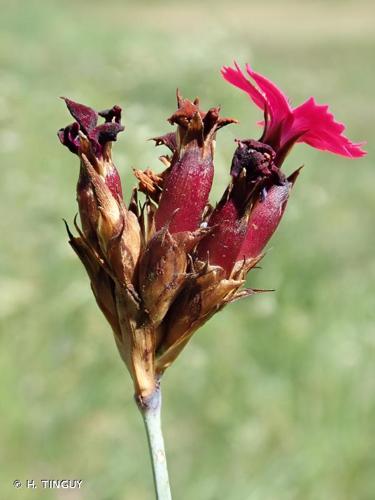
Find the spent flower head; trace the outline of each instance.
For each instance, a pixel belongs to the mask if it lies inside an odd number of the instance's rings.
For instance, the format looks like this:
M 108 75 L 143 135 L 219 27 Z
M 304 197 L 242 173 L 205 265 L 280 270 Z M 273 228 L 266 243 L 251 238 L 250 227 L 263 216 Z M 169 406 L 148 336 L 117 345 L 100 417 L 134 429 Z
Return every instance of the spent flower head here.
M 193 101 L 185 99 L 177 91 L 177 109 L 168 120 L 176 127 L 174 131 L 154 138 L 156 145 L 165 145 L 171 151 L 160 158 L 165 169 L 158 174 L 150 170 L 133 170 L 139 183 L 128 204 L 124 203 L 120 178 L 112 159 L 112 143 L 124 128 L 121 122 L 121 109 L 118 105 L 99 113 L 91 108 L 67 99 L 66 104 L 75 121 L 57 133 L 62 144 L 79 157 L 80 165 L 77 193 L 81 227 L 74 221 L 78 236 L 74 236 L 67 225 L 70 243 L 86 269 L 96 301 L 112 328 L 118 349 L 133 379 L 136 396 L 145 401 L 154 393 L 160 377 L 181 351 L 196 330 L 214 314 L 233 301 L 254 294 L 257 290 L 243 287 L 247 273 L 261 260 L 266 245 L 282 218 L 290 193 L 300 169 L 288 177 L 280 170 L 287 154 L 295 143 L 304 142 L 313 147 L 352 158 L 363 156 L 361 145 L 353 143 L 343 135 L 344 126 L 336 121 L 326 106 L 317 105 L 313 98 L 293 109 L 284 94 L 271 82 L 248 66 L 246 77 L 236 63 L 234 68 L 224 67 L 222 73 L 226 80 L 243 90 L 264 113 L 263 132 L 259 139 L 238 140 L 230 168 L 231 180 L 217 206 L 210 205 L 209 198 L 214 172 L 214 155 L 217 132 L 226 125 L 237 123 L 235 119 L 221 117 L 219 106 L 202 111 L 198 98 Z

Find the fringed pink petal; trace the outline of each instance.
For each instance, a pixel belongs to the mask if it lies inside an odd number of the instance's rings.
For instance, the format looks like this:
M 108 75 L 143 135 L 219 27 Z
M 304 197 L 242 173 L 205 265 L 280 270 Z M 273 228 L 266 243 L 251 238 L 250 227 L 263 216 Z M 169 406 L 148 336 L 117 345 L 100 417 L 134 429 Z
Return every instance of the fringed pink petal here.
M 289 130 L 283 133 L 282 140 L 283 143 L 293 136 L 300 135 L 298 142 L 304 142 L 317 149 L 352 158 L 361 157 L 367 153 L 361 147 L 364 143 L 353 143 L 347 137 L 343 135 L 345 128 L 343 124 L 336 121 L 333 114 L 329 110 L 328 105 L 320 105 L 316 103 L 315 98 L 311 98 L 293 110 L 293 122 Z
M 267 103 L 265 97 L 245 76 L 236 62 L 234 61 L 235 69 L 225 66 L 221 69 L 222 76 L 226 81 L 246 92 L 257 106 L 264 111 L 266 109 Z
M 246 70 L 250 77 L 254 79 L 264 95 L 268 105 L 268 110 L 272 121 L 279 122 L 288 116 L 292 111 L 287 96 L 272 82 L 260 74 L 252 70 L 249 64 L 246 65 Z

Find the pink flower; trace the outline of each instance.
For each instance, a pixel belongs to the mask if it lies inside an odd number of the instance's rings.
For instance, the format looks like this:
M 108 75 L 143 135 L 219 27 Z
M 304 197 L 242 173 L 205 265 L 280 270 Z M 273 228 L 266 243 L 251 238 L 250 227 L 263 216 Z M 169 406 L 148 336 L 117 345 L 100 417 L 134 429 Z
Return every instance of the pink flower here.
M 361 149 L 362 143 L 354 143 L 342 134 L 346 127 L 341 123 L 337 122 L 329 110 L 327 105 L 318 105 L 312 96 L 298 107 L 293 108 L 285 94 L 272 82 L 262 75 L 252 70 L 250 65 L 246 64 L 246 71 L 251 79 L 256 83 L 257 87 L 245 76 L 235 61 L 235 68 L 227 67 L 222 67 L 222 74 L 225 80 L 246 92 L 255 104 L 264 111 L 265 121 L 260 123 L 264 125 L 264 130 L 260 141 L 271 146 L 276 153 L 275 164 L 280 166 L 291 147 L 297 142 L 303 142 L 317 149 L 352 158 L 362 157 L 367 153 Z
M 259 258 L 265 246 L 278 226 L 286 207 L 290 190 L 298 176 L 298 170 L 287 179 L 280 168 L 292 146 L 298 142 L 303 142 L 315 148 L 351 158 L 359 158 L 367 153 L 361 149 L 362 143 L 354 143 L 342 134 L 346 126 L 336 121 L 326 105 L 318 105 L 312 97 L 296 108 L 291 107 L 288 98 L 275 84 L 246 65 L 247 74 L 254 81 L 256 85 L 242 72 L 236 62 L 234 68 L 222 67 L 222 76 L 229 82 L 247 93 L 255 104 L 264 111 L 263 132 L 261 138 L 257 141 L 252 139 L 239 141 L 233 157 L 231 169 L 232 181 L 207 223 L 213 230 L 202 242 L 197 249 L 201 259 L 208 256 L 211 264 L 221 265 L 229 276 L 238 261 Z

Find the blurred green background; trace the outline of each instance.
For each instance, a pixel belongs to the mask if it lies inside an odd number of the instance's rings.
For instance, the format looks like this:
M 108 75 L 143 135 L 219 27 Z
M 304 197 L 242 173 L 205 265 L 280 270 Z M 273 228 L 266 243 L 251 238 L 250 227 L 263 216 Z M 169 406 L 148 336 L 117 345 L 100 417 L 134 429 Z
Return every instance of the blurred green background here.
M 158 151 L 145 139 L 169 130 L 166 118 L 174 110 L 177 85 L 187 97 L 200 96 L 204 107 L 222 104 L 223 115 L 236 116 L 242 124 L 221 130 L 216 155 L 215 201 L 227 183 L 234 137 L 259 137 L 255 122 L 262 116 L 243 94 L 221 80 L 219 67 L 232 61 L 249 62 L 280 85 L 296 105 L 311 95 L 330 105 L 337 118 L 347 124 L 349 138 L 368 141 L 369 156 L 356 162 L 298 145 L 285 163 L 287 173 L 305 163 L 285 216 L 262 266 L 249 277 L 252 286 L 277 289 L 275 293 L 264 294 L 230 306 L 204 326 L 165 377 L 163 418 L 173 493 L 176 500 L 371 500 L 375 498 L 375 394 L 374 333 L 375 227 L 374 168 L 375 95 L 374 90 L 375 6 L 373 1 L 166 2 L 0 0 L 0 51 L 1 275 L 0 308 L 1 329 L 0 374 L 0 499 L 153 500 L 152 480 L 142 421 L 133 403 L 131 381 L 118 355 L 110 331 L 93 300 L 84 270 L 70 249 L 61 218 L 72 220 L 76 212 L 75 189 L 78 167 L 76 159 L 57 143 L 56 130 L 71 120 L 58 96 L 65 95 L 100 109 L 117 103 L 123 106 L 127 130 L 115 146 L 115 159 L 129 191 L 134 182 L 130 167 L 158 169 Z M 82 478 L 82 490 L 15 490 L 11 483 L 15 479 Z

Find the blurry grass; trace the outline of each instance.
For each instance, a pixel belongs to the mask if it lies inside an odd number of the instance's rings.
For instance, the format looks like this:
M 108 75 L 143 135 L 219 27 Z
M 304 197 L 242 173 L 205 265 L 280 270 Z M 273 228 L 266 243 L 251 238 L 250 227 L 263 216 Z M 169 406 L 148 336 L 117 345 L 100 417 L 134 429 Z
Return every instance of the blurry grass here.
M 348 124 L 348 135 L 355 140 L 367 139 L 369 157 L 356 163 L 298 146 L 287 161 L 286 170 L 305 164 L 284 220 L 261 267 L 250 276 L 251 285 L 278 290 L 231 306 L 204 326 L 164 379 L 164 424 L 175 499 L 292 500 L 372 500 L 375 494 L 374 423 L 375 370 L 374 365 L 374 292 L 375 266 L 373 142 L 375 127 L 373 2 L 338 1 L 320 2 L 222 2 L 26 1 L 1 2 L 0 65 L 1 261 L 0 317 L 2 329 L 0 359 L 1 383 L 0 497 L 10 499 L 47 498 L 148 500 L 152 498 L 151 478 L 142 425 L 132 401 L 132 388 L 106 324 L 95 306 L 82 268 L 68 247 L 61 217 L 72 219 L 76 211 L 74 189 L 77 173 L 76 160 L 58 145 L 54 132 L 70 120 L 58 96 L 66 95 L 99 108 L 118 103 L 124 106 L 127 130 L 115 148 L 116 159 L 129 191 L 132 185 L 130 166 L 157 168 L 157 151 L 144 139 L 169 129 L 165 119 L 173 110 L 176 85 L 190 98 L 198 94 L 206 107 L 221 103 L 224 115 L 239 117 L 241 125 L 221 132 L 217 150 L 215 196 L 226 186 L 234 137 L 258 136 L 255 122 L 260 116 L 241 94 L 221 81 L 218 69 L 235 58 L 250 62 L 281 85 L 296 104 L 311 94 L 330 104 L 338 119 Z M 82 478 L 85 486 L 78 492 L 12 489 L 12 479 Z

